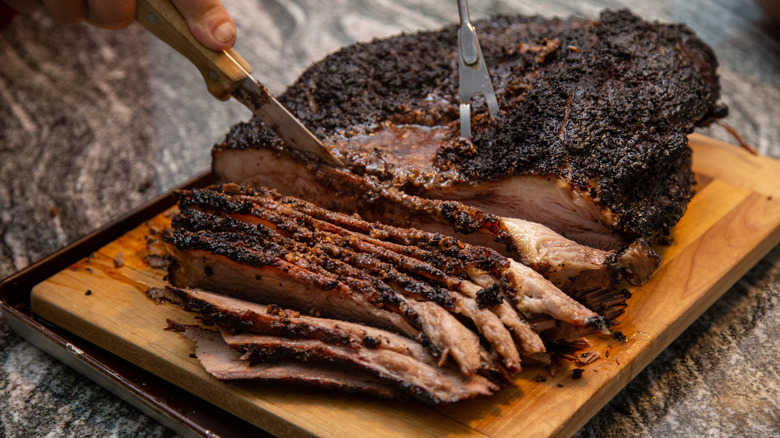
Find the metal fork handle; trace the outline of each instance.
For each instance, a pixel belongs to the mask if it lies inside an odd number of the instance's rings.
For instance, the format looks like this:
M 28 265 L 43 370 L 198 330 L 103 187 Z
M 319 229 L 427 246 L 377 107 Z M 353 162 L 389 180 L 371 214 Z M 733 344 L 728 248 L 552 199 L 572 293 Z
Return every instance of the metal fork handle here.
M 479 44 L 476 30 L 470 22 L 467 0 L 458 0 L 458 6 L 460 18 L 460 26 L 458 34 L 459 69 L 459 82 L 460 118 L 461 136 L 467 138 L 471 136 L 471 99 L 480 94 L 484 95 L 486 104 L 491 116 L 495 116 L 498 112 L 498 105 L 487 68 L 484 61 Z
M 460 27 L 459 32 L 461 56 L 467 65 L 472 65 L 478 62 L 479 56 L 479 51 L 476 30 L 470 22 L 467 0 L 458 0 L 458 7 L 460 18 Z

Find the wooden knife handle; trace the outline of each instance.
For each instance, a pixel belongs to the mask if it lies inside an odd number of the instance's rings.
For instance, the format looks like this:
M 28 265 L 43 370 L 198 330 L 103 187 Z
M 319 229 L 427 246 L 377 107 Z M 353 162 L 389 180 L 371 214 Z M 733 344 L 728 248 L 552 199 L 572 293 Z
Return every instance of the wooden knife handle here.
M 202 45 L 191 33 L 184 18 L 169 0 L 137 0 L 137 7 L 136 20 L 150 32 L 190 60 L 199 70 L 203 76 L 209 92 L 220 100 L 226 100 L 246 77 L 244 71 L 224 53 L 209 49 Z M 246 72 L 251 72 L 251 66 L 231 48 L 226 52 L 240 64 Z

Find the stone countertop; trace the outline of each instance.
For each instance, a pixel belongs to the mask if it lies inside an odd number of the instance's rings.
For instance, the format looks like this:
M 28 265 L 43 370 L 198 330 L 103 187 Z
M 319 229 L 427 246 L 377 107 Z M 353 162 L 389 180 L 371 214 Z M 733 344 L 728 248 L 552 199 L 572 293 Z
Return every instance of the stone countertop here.
M 82 25 L 64 26 L 41 14 L 18 17 L 0 30 L 0 278 L 12 274 L 209 167 L 211 146 L 221 139 L 231 125 L 248 118 L 249 112 L 233 102 L 221 103 L 211 98 L 194 67 L 136 25 L 122 31 L 105 31 Z M 780 394 L 778 302 L 780 298 L 780 247 L 776 247 L 580 430 L 578 436 L 777 436 L 780 432 Z M 471 1 L 472 18 L 502 13 L 597 17 L 600 9 L 628 6 L 644 18 L 686 23 L 714 48 L 720 60 L 723 98 L 731 110 L 728 122 L 762 153 L 780 159 L 780 28 L 770 23 L 750 0 L 629 1 L 625 0 L 559 1 L 509 0 Z M 238 49 L 273 93 L 280 93 L 305 67 L 346 44 L 421 29 L 433 29 L 458 20 L 455 1 L 401 0 L 396 1 L 224 0 L 239 27 Z M 173 436 L 172 432 L 23 340 L 0 319 L 0 436 Z M 700 132 L 732 143 L 733 139 L 718 126 Z

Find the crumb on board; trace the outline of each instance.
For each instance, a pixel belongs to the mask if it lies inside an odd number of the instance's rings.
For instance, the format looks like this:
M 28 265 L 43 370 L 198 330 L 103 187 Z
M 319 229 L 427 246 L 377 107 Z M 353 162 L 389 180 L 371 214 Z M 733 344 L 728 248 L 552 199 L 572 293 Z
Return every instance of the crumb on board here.
M 123 266 L 124 264 L 124 253 L 122 252 L 118 252 L 113 259 L 114 266 L 115 268 L 119 268 Z

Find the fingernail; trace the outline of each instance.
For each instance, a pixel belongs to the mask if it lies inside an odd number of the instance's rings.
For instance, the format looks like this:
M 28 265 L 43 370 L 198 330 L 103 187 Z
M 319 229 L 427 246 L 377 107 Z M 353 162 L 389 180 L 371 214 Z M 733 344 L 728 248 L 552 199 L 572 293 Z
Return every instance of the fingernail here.
M 213 37 L 217 40 L 223 43 L 229 43 L 234 39 L 236 31 L 235 26 L 231 21 L 224 21 L 215 28 L 213 32 Z

